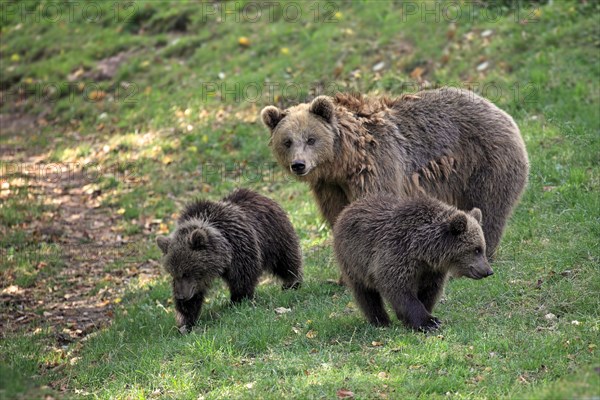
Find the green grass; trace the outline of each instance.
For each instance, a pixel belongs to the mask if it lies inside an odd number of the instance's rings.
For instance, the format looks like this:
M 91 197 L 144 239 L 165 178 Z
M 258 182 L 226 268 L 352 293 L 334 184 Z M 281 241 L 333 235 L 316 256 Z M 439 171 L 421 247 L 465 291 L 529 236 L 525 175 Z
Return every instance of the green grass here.
M 2 19 L 0 89 L 10 97 L 0 105 L 0 113 L 36 116 L 36 128 L 0 136 L 0 147 L 13 151 L 17 162 L 26 162 L 28 156 L 42 156 L 43 163 L 77 163 L 88 167 L 91 189 L 99 190 L 102 210 L 122 216 L 115 230 L 140 241 L 140 251 L 133 256 L 139 264 L 160 256 L 153 244 L 155 232 L 147 234 L 142 221 L 161 220 L 172 228 L 175 214 L 183 203 L 199 195 L 216 200 L 238 186 L 248 187 L 275 198 L 289 213 L 305 252 L 306 284 L 298 291 L 283 293 L 273 281 L 260 285 L 255 302 L 232 307 L 224 286 L 216 284 L 194 333 L 182 337 L 175 328 L 168 280 L 131 280 L 111 326 L 63 349 L 40 317 L 37 331 L 3 334 L 0 340 L 0 396 L 31 398 L 65 387 L 64 396 L 100 398 L 335 398 L 339 389 L 351 390 L 359 398 L 553 399 L 588 398 L 600 395 L 599 357 L 600 319 L 600 78 L 598 6 L 595 2 L 558 1 L 523 4 L 517 18 L 513 1 L 496 2 L 499 18 L 492 20 L 482 7 L 466 8 L 454 27 L 448 19 L 426 20 L 392 2 L 302 2 L 302 17 L 287 22 L 277 7 L 272 21 L 265 11 L 256 23 L 246 20 L 255 14 L 228 14 L 222 22 L 200 3 L 135 2 L 134 11 L 119 7 L 119 18 L 114 18 L 112 3 L 102 4 L 106 16 L 97 23 L 87 23 L 77 7 L 72 21 L 27 23 L 15 12 Z M 386 330 L 367 326 L 346 289 L 325 283 L 339 276 L 331 256 L 329 232 L 319 217 L 308 188 L 288 178 L 274 162 L 267 145 L 268 133 L 259 120 L 260 107 L 274 103 L 283 106 L 303 100 L 321 86 L 375 93 L 395 93 L 418 86 L 414 70 L 424 68 L 422 78 L 434 86 L 468 82 L 514 116 L 523 133 L 531 161 L 530 184 L 506 231 L 495 265 L 495 277 L 483 281 L 455 280 L 449 283 L 445 300 L 434 312 L 444 323 L 442 330 L 430 335 L 411 333 L 398 322 Z M 20 188 L 0 203 L 2 288 L 11 284 L 29 288 L 42 277 L 49 283 L 62 267 L 59 245 L 39 243 L 28 228 L 50 208 L 50 199 L 28 198 L 26 188 Z M 91 74 L 98 61 L 126 51 L 129 57 L 111 80 L 77 77 L 74 84 L 66 77 L 79 71 Z M 266 89 L 254 102 L 243 96 L 246 89 L 276 82 L 272 97 Z M 38 92 L 52 84 L 65 88 L 49 99 Z M 22 2 L 30 10 L 43 10 L 50 2 Z M 36 270 L 40 257 L 50 257 L 49 267 Z M 115 260 L 104 271 L 123 269 L 123 261 Z M 371 68 L 381 60 L 387 64 L 379 74 Z M 20 88 L 34 94 L 15 101 Z M 104 95 L 91 101 L 90 87 Z M 292 308 L 290 313 L 277 315 L 276 307 Z M 489 28 L 494 32 L 487 40 L 480 34 Z M 481 73 L 476 68 L 487 60 L 489 67 Z M 238 44 L 241 37 L 249 39 L 248 48 Z

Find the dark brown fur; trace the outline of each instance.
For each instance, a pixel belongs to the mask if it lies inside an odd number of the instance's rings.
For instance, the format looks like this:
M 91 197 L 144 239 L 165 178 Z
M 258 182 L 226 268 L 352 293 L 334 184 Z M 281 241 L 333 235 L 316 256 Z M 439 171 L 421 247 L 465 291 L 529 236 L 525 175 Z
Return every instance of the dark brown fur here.
M 469 91 L 446 88 L 421 92 L 392 99 L 384 97 L 365 97 L 361 95 L 339 94 L 332 98 L 321 95 L 309 104 L 301 104 L 282 111 L 270 105 L 262 110 L 262 119 L 272 132 L 271 145 L 278 162 L 311 187 L 323 216 L 332 226 L 342 209 L 352 202 L 369 194 L 380 192 L 392 193 L 403 199 L 419 193 L 425 193 L 464 210 L 480 208 L 484 215 L 483 227 L 489 254 L 493 254 L 498 246 L 506 222 L 526 185 L 529 168 L 525 147 L 518 128 L 510 116 L 488 101 Z M 300 164 L 306 166 L 300 171 L 291 169 Z
M 188 205 L 179 219 L 176 230 L 168 237 L 158 237 L 157 242 L 164 256 L 163 262 L 166 270 L 172 276 L 177 324 L 185 332 L 195 324 L 207 291 L 212 281 L 221 276 L 230 288 L 231 301 L 235 303 L 252 297 L 262 271 L 269 271 L 283 280 L 283 289 L 296 288 L 302 282 L 302 264 L 299 240 L 286 214 L 276 202 L 251 190 L 239 189 L 218 202 L 199 200 Z
M 481 212 L 476 208 L 466 213 L 427 196 L 423 196 L 403 201 L 391 194 L 380 194 L 367 197 L 355 202 L 342 211 L 334 227 L 334 249 L 344 280 L 353 291 L 356 301 L 370 323 L 377 325 L 388 325 L 390 321 L 384 307 L 383 298 L 388 301 L 399 319 L 412 328 L 426 331 L 436 329 L 441 322 L 430 314 L 442 294 L 444 286 L 450 273 L 456 277 L 464 276 L 474 279 L 479 279 L 493 274 L 485 255 L 486 247 L 481 226 Z

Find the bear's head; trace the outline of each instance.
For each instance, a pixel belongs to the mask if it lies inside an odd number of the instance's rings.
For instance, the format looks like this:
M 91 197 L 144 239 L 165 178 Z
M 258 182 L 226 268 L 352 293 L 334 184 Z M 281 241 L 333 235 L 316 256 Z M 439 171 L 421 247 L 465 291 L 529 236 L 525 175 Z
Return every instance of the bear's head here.
M 334 104 L 331 98 L 327 96 L 319 96 L 309 104 L 301 104 L 282 111 L 274 106 L 266 106 L 261 113 L 262 120 L 271 132 L 271 139 L 270 143 L 274 154 L 280 164 L 292 174 L 302 179 L 311 179 L 318 176 L 321 167 L 328 163 L 333 162 L 336 156 L 335 151 L 335 140 L 337 133 Z
M 231 249 L 229 243 L 217 229 L 200 220 L 190 220 L 183 223 L 169 236 L 157 236 L 157 243 L 163 254 L 163 263 L 165 270 L 172 276 L 173 292 L 175 298 L 181 300 L 188 300 L 201 291 L 207 290 L 213 279 L 221 276 L 231 262 Z
M 481 211 L 477 208 L 473 208 L 470 212 L 464 212 L 456 209 L 443 224 L 443 228 L 445 239 L 445 260 L 452 275 L 456 277 L 463 276 L 474 279 L 480 279 L 492 275 L 493 271 L 488 262 L 486 255 L 486 245 L 483 232 L 481 227 L 482 215 Z

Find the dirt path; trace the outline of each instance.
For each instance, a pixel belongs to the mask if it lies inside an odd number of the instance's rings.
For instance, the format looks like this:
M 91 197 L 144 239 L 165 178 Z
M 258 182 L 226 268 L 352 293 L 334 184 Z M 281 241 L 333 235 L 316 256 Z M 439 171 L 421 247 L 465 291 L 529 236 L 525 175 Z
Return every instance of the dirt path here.
M 90 184 L 90 178 L 72 165 L 51 164 L 41 156 L 28 157 L 21 161 L 9 154 L 4 154 L 1 162 L 10 164 L 13 171 L 4 170 L 4 176 L 0 178 L 4 188 L 2 202 L 8 199 L 11 190 L 18 190 L 19 183 L 27 186 L 27 196 L 23 201 L 39 202 L 48 206 L 51 211 L 44 211 L 40 218 L 10 227 L 0 225 L 0 235 L 5 236 L 12 230 L 20 230 L 24 232 L 28 245 L 0 249 L 7 262 L 12 257 L 19 256 L 18 252 L 29 252 L 24 259 L 37 271 L 38 277 L 30 287 L 19 287 L 10 273 L 4 273 L 0 285 L 0 335 L 4 337 L 11 332 L 33 333 L 48 326 L 56 336 L 57 345 L 64 345 L 78 340 L 110 323 L 115 305 L 120 303 L 122 294 L 132 280 L 151 280 L 161 273 L 156 261 L 138 262 L 140 253 L 147 244 L 147 233 L 152 229 L 148 225 L 142 227 L 143 233 L 124 237 L 118 227 L 121 216 L 101 205 L 102 192 Z

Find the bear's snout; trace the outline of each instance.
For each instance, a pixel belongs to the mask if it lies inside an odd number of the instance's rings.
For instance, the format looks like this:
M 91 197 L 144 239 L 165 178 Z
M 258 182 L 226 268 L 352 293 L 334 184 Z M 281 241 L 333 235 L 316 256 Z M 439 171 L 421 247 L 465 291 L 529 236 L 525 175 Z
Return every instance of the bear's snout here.
M 470 277 L 474 279 L 482 279 L 490 276 L 494 274 L 494 273 L 491 267 L 485 262 L 486 263 L 480 263 L 479 265 L 475 265 L 471 267 L 471 272 Z
M 174 297 L 178 300 L 189 300 L 195 295 L 196 291 L 196 285 L 192 282 L 185 280 L 174 280 L 173 285 L 173 289 Z
M 291 167 L 292 172 L 298 175 L 302 175 L 304 174 L 306 169 L 306 165 L 304 160 L 294 160 L 291 164 L 290 169 Z

